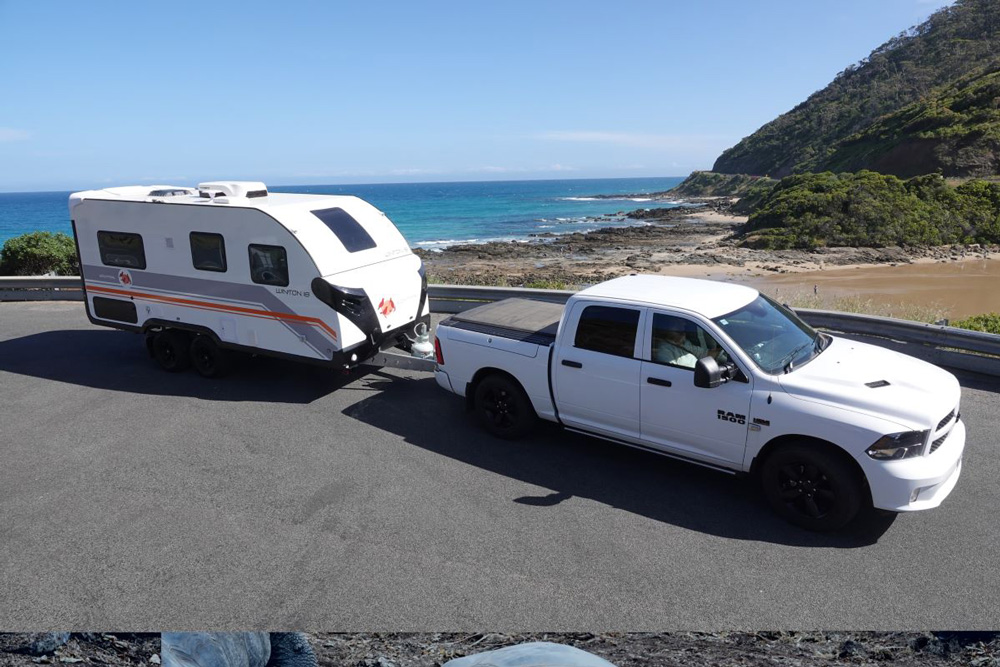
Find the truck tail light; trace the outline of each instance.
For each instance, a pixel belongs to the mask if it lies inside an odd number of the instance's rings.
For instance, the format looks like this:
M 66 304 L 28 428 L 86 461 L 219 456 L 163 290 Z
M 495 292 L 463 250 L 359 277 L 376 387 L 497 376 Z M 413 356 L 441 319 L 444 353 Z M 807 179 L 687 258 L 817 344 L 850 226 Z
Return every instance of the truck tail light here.
M 435 336 L 434 348 L 435 352 L 435 360 L 438 365 L 444 365 L 444 359 L 440 342 L 437 336 Z

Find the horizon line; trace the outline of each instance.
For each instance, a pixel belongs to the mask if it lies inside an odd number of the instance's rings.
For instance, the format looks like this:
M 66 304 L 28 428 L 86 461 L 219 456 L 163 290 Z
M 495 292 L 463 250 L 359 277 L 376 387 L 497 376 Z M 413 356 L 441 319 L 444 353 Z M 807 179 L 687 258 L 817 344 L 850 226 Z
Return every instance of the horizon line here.
M 428 181 L 402 181 L 335 183 L 296 183 L 273 185 L 268 185 L 269 192 L 272 188 L 293 188 L 334 186 L 338 187 L 388 185 L 441 185 L 465 183 L 504 183 L 562 181 L 630 180 L 660 178 L 664 179 L 675 178 L 687 178 L 682 175 L 664 176 L 660 175 L 638 176 L 593 177 L 579 178 L 532 178 L 510 179 L 475 179 Z M 109 187 L 121 187 L 133 185 L 174 185 L 165 182 L 133 183 L 126 183 L 119 185 L 98 186 L 76 190 L 72 189 L 39 189 L 17 190 L 0 190 L 0 195 L 13 194 L 28 194 L 69 193 L 87 190 L 100 190 Z M 238 181 L 243 179 L 228 179 Z

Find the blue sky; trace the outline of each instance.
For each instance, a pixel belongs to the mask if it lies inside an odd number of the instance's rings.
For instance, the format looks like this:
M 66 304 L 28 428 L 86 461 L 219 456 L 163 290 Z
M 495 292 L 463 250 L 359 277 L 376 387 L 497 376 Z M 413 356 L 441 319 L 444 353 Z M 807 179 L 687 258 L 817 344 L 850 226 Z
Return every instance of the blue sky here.
M 235 178 L 283 184 L 656 176 L 685 175 L 692 170 L 709 168 L 722 150 L 798 103 L 891 36 L 923 20 L 947 0 L 735 0 L 434 2 L 147 2 L 0 0 L 0 191 L 79 189 L 102 185 Z

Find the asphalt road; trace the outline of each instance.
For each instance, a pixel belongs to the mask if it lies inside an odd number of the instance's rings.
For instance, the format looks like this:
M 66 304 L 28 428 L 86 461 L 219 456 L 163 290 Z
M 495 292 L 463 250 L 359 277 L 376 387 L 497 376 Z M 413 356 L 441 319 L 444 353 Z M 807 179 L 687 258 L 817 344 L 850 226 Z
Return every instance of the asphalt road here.
M 80 303 L 0 303 L 0 630 L 308 629 L 328 631 L 794 629 L 995 629 L 1000 626 L 1000 493 L 996 433 L 1000 433 L 1000 382 L 964 374 L 963 414 L 970 432 L 962 480 L 938 510 L 864 522 L 842 535 L 804 533 L 773 517 L 750 482 L 551 428 L 513 444 L 492 439 L 477 427 L 459 399 L 439 389 L 428 374 L 373 369 L 346 376 L 287 362 L 251 358 L 224 380 L 163 373 L 147 356 L 140 337 L 89 325 Z

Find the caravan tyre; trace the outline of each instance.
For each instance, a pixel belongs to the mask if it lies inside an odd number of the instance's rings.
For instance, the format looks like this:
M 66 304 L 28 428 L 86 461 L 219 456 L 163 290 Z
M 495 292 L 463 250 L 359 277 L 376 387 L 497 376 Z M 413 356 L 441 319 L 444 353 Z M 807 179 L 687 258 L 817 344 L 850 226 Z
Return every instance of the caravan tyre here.
M 190 354 L 191 362 L 197 372 L 204 377 L 213 378 L 223 376 L 229 369 L 229 363 L 230 357 L 227 351 L 219 347 L 212 338 L 206 335 L 196 335 L 192 341 L 190 347 Z
M 188 352 L 187 334 L 171 329 L 166 329 L 154 334 L 152 341 L 152 350 L 154 358 L 163 369 L 172 372 L 180 372 L 190 367 L 190 358 Z

